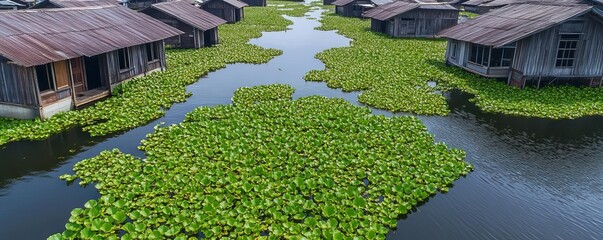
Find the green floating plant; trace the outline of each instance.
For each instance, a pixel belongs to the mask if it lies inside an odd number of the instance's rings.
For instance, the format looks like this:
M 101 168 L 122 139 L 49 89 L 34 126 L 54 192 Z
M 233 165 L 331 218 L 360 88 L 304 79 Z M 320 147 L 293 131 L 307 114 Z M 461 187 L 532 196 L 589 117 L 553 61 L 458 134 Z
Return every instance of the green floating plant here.
M 79 179 L 82 185 L 94 183 L 101 195 L 98 200 L 90 200 L 81 208 L 74 209 L 64 232 L 53 235 L 51 239 L 100 238 L 144 239 L 163 238 L 188 239 L 202 236 L 211 239 L 383 239 L 399 218 L 440 190 L 447 190 L 454 181 L 472 170 L 472 166 L 463 161 L 464 152 L 436 142 L 416 117 L 388 117 L 372 115 L 368 108 L 355 106 L 345 100 L 314 96 L 291 100 L 293 89 L 285 85 L 269 85 L 238 89 L 233 97 L 235 104 L 212 107 L 201 107 L 188 114 L 183 123 L 165 127 L 159 127 L 143 141 L 140 149 L 145 152 L 146 159 L 139 159 L 116 150 L 102 152 L 99 156 L 79 162 L 74 168 L 76 174 L 63 176 L 67 180 Z
M 489 112 L 520 116 L 559 119 L 572 119 L 586 116 L 603 115 L 603 88 L 560 86 L 550 86 L 538 90 L 531 88 L 519 89 L 494 80 L 486 79 L 456 67 L 446 66 L 444 56 L 446 45 L 446 40 L 394 38 L 370 31 L 370 20 L 342 17 L 328 13 L 321 21 L 323 25 L 318 29 L 325 30 L 333 30 L 354 40 L 350 47 L 332 49 L 319 53 L 316 57 L 326 64 L 326 69 L 310 71 L 304 78 L 309 81 L 325 81 L 330 88 L 340 88 L 345 91 L 363 91 L 359 96 L 359 101 L 374 107 L 395 112 L 403 112 L 427 115 L 446 115 L 449 111 L 445 98 L 433 91 L 455 88 L 474 95 L 473 100 L 480 109 Z M 435 88 L 428 86 L 427 81 L 436 81 L 439 85 Z

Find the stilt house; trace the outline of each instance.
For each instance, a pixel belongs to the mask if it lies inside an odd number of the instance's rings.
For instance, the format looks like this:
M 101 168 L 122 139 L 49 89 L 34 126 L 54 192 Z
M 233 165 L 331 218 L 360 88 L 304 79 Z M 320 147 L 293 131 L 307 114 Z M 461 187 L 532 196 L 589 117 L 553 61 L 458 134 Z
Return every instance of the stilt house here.
M 175 37 L 169 38 L 165 40 L 166 45 L 183 48 L 198 48 L 211 46 L 218 43 L 218 26 L 227 22 L 226 21 L 186 2 L 182 1 L 173 1 L 154 4 L 152 6 L 142 10 L 141 12 L 172 26 L 184 32 L 185 33 Z
M 24 119 L 39 117 L 44 119 L 58 112 L 78 108 L 110 95 L 113 87 L 129 79 L 166 68 L 164 44 L 165 39 L 182 34 L 182 32 L 148 16 L 118 5 L 90 7 L 11 11 L 0 12 L 0 116 Z
M 439 31 L 453 26 L 458 23 L 459 10 L 448 4 L 428 4 L 417 2 L 396 1 L 379 6 L 363 13 L 363 17 L 371 18 L 371 27 L 372 31 L 384 33 L 393 37 L 434 37 Z
M 522 87 L 529 83 L 538 87 L 544 84 L 556 82 L 571 82 L 595 86 L 600 86 L 603 78 L 603 17 L 602 12 L 588 5 L 556 5 L 532 3 L 511 5 L 487 13 L 464 23 L 442 31 L 438 35 L 449 39 L 446 54 L 446 62 L 485 77 L 506 79 L 509 84 Z
M 201 8 L 206 11 L 212 14 L 225 20 L 229 23 L 239 22 L 244 16 L 244 7 L 249 5 L 245 3 L 237 0 L 207 0 L 200 3 Z

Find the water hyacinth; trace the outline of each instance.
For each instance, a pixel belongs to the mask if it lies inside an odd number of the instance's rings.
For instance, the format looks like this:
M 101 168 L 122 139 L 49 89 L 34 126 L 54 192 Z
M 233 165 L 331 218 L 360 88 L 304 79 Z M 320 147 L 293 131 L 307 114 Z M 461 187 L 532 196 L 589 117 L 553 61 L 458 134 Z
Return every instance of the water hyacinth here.
M 563 118 L 569 119 L 603 114 L 603 88 L 560 86 L 550 86 L 540 89 L 527 88 L 523 90 L 506 85 L 502 82 L 483 78 L 477 75 L 469 73 L 459 68 L 446 66 L 444 56 L 446 45 L 446 40 L 420 39 L 398 39 L 370 31 L 370 20 L 341 17 L 331 13 L 322 18 L 321 30 L 336 30 L 341 34 L 354 40 L 350 47 L 332 49 L 319 53 L 316 57 L 326 64 L 325 70 L 309 72 L 304 79 L 311 81 L 325 81 L 329 87 L 340 88 L 345 91 L 364 91 L 359 96 L 359 101 L 374 107 L 394 112 L 405 112 L 426 115 L 445 115 L 449 111 L 444 97 L 435 93 L 433 88 L 427 85 L 428 80 L 438 82 L 438 91 L 454 88 L 476 95 L 472 99 L 478 107 L 487 112 L 529 117 L 558 119 Z
M 122 84 L 115 96 L 82 110 L 61 113 L 43 122 L 38 119 L 34 120 L 24 120 L 0 119 L 0 145 L 13 141 L 44 139 L 53 134 L 78 126 L 82 127 L 93 136 L 101 136 L 123 131 L 140 126 L 163 116 L 165 110 L 175 103 L 185 101 L 189 95 L 186 91 L 185 87 L 197 81 L 201 76 L 224 67 L 228 64 L 235 63 L 264 63 L 283 52 L 275 49 L 265 49 L 255 45 L 247 44 L 250 39 L 260 37 L 263 31 L 283 31 L 292 22 L 285 19 L 280 15 L 302 16 L 310 8 L 298 3 L 270 1 L 294 10 L 283 11 L 276 7 L 247 7 L 245 13 L 245 17 L 242 21 L 235 24 L 226 24 L 219 27 L 220 44 L 214 47 L 198 49 L 168 49 L 166 54 L 168 65 L 168 71 L 156 73 Z
M 185 239 L 203 237 L 211 239 L 235 238 L 239 239 L 383 239 L 390 229 L 396 226 L 397 219 L 438 191 L 446 191 L 455 180 L 471 171 L 471 166 L 463 160 L 465 153 L 435 141 L 416 117 L 388 117 L 372 115 L 368 108 L 355 106 L 343 100 L 314 96 L 291 100 L 292 88 L 283 84 L 239 89 L 235 94 L 236 104 L 212 107 L 201 107 L 188 114 L 183 123 L 166 127 L 159 127 L 143 141 L 140 149 L 145 151 L 146 159 L 138 159 L 115 150 L 102 152 L 99 156 L 82 161 L 75 166 L 76 175 L 65 175 L 61 178 L 72 181 L 79 178 L 82 185 L 95 183 L 102 197 L 89 201 L 81 208 L 74 209 L 64 232 L 53 235 L 51 239 L 97 238 L 102 239 L 151 239 L 162 238 Z

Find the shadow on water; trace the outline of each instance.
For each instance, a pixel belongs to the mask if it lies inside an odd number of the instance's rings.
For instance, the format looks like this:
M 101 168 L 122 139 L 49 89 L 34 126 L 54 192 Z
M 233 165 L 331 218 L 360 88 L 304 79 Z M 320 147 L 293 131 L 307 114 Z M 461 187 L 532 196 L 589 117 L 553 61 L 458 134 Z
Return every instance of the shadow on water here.
M 438 140 L 467 151 L 467 160 L 475 165 L 475 171 L 457 181 L 449 193 L 436 195 L 399 222 L 398 227 L 387 236 L 391 239 L 603 239 L 603 121 L 601 117 L 559 121 L 513 117 L 480 112 L 469 100 L 469 95 L 454 91 L 447 94 L 452 113 L 445 117 L 419 117 Z M 99 193 L 92 187 L 68 186 L 57 177 L 64 173 L 70 173 L 75 163 L 109 149 L 118 148 L 124 152 L 144 158 L 144 154 L 136 149 L 140 141 L 159 123 L 171 124 L 181 122 L 187 113 L 199 106 L 211 106 L 230 103 L 233 92 L 239 87 L 276 83 L 291 84 L 296 90 L 294 98 L 311 95 L 319 95 L 343 98 L 357 105 L 357 93 L 345 93 L 337 89 L 330 89 L 323 83 L 305 82 L 302 78 L 310 69 L 324 69 L 324 65 L 313 56 L 329 48 L 348 46 L 349 40 L 335 33 L 314 30 L 320 23 L 309 18 L 320 18 L 320 11 L 312 11 L 307 18 L 288 18 L 294 22 L 288 31 L 264 33 L 262 37 L 249 42 L 264 47 L 281 49 L 284 53 L 264 65 L 232 64 L 223 69 L 209 74 L 186 89 L 194 94 L 184 103 L 176 104 L 161 118 L 149 124 L 115 136 L 99 138 L 93 138 L 77 129 L 60 134 L 44 141 L 10 143 L 0 149 L 0 239 L 42 239 L 53 233 L 62 231 L 72 208 L 80 207 L 89 199 L 97 198 Z M 384 111 L 372 110 L 376 114 L 393 115 Z

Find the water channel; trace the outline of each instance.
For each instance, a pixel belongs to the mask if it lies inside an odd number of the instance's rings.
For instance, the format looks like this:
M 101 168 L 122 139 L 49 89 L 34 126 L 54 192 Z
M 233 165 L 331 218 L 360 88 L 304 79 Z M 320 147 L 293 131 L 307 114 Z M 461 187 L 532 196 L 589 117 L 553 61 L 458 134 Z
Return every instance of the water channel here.
M 603 239 L 603 118 L 598 117 L 559 121 L 513 117 L 483 113 L 467 100 L 470 96 L 454 91 L 446 94 L 452 113 L 445 117 L 420 117 L 436 139 L 467 152 L 467 161 L 475 165 L 475 171 L 457 181 L 447 194 L 440 193 L 399 221 L 398 227 L 390 232 L 389 239 Z M 63 230 L 71 209 L 82 206 L 87 200 L 100 197 L 93 186 L 81 187 L 76 184 L 69 185 L 57 178 L 62 174 L 70 173 L 74 164 L 108 149 L 118 148 L 124 152 L 144 158 L 144 153 L 137 150 L 138 143 L 160 123 L 170 124 L 181 122 L 186 114 L 199 106 L 210 106 L 230 103 L 233 91 L 240 87 L 276 83 L 291 84 L 296 90 L 294 97 L 316 95 L 343 98 L 357 105 L 357 92 L 345 93 L 337 89 L 330 89 L 323 83 L 304 82 L 303 77 L 311 69 L 323 69 L 325 65 L 313 57 L 318 53 L 330 48 L 348 46 L 350 41 L 337 33 L 313 30 L 319 25 L 321 10 L 314 10 L 305 17 L 286 17 L 294 22 L 287 31 L 266 33 L 260 38 L 251 40 L 251 44 L 283 50 L 283 54 L 263 65 L 243 64 L 232 64 L 223 69 L 210 73 L 187 89 L 194 94 L 186 102 L 174 105 L 164 117 L 146 125 L 117 135 L 105 137 L 91 137 L 77 128 L 41 141 L 27 141 L 10 143 L 0 147 L 0 239 L 43 239 L 52 234 Z M 374 110 L 375 114 L 392 115 L 386 112 Z

